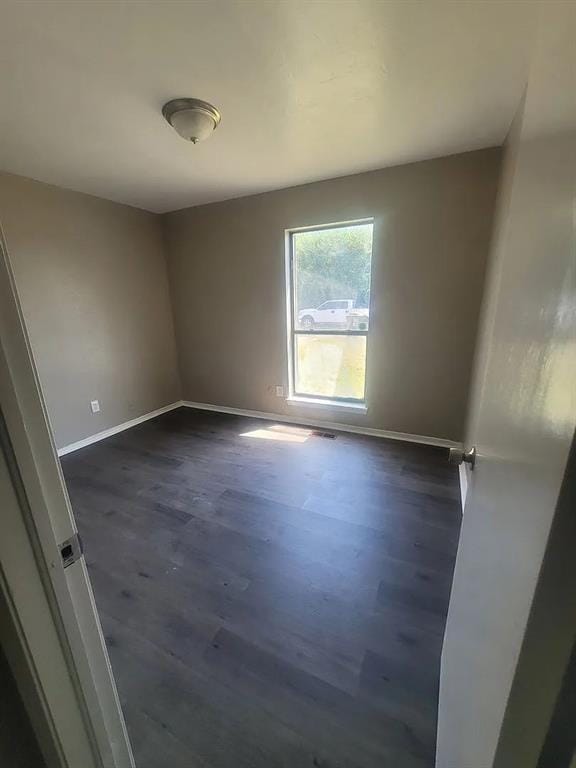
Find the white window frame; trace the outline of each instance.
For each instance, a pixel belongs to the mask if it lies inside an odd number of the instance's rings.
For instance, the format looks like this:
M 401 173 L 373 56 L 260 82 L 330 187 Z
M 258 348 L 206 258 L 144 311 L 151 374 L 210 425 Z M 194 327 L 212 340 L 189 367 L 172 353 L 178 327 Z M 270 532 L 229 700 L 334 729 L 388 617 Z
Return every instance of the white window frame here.
M 366 218 L 293 228 L 285 230 L 285 289 L 287 318 L 288 402 L 299 405 L 325 406 L 364 413 L 368 410 L 367 394 L 368 386 L 368 341 L 371 328 L 369 322 L 366 331 L 354 331 L 337 329 L 304 331 L 295 329 L 296 314 L 293 264 L 294 258 L 294 234 L 344 228 L 353 226 L 372 225 L 371 274 L 373 267 L 372 259 L 374 252 L 374 217 Z M 295 339 L 296 335 L 361 336 L 366 337 L 366 350 L 364 392 L 362 399 L 301 393 L 296 390 L 296 348 Z M 371 318 L 372 300 L 372 293 L 370 289 L 369 316 Z

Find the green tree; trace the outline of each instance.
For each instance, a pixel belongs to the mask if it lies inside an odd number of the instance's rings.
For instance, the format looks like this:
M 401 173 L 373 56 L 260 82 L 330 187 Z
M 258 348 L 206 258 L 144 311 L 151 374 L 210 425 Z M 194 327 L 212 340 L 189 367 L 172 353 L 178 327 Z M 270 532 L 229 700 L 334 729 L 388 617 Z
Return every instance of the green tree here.
M 322 302 L 333 299 L 353 299 L 358 307 L 367 307 L 369 302 L 371 257 L 372 249 L 372 225 L 371 224 L 295 233 L 294 238 L 295 279 L 297 310 L 319 306 Z

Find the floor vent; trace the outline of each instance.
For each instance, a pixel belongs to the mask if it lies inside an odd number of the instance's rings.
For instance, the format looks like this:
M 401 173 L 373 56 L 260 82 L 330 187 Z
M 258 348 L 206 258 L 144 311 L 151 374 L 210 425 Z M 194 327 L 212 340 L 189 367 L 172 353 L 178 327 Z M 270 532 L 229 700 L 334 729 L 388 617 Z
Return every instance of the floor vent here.
M 335 439 L 336 435 L 332 433 L 315 430 L 312 433 L 313 436 L 329 439 Z

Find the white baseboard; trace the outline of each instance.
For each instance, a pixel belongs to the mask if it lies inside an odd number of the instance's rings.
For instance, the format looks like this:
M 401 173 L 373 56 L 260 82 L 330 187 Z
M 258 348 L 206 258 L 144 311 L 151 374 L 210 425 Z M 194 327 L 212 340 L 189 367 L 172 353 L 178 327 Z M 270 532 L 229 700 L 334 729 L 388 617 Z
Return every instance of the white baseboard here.
M 100 432 L 78 441 L 67 445 L 61 448 L 57 451 L 59 457 L 63 456 L 128 429 L 150 419 L 177 408 L 184 404 L 181 400 L 140 416 L 128 421 Z
M 462 443 L 440 438 L 377 429 L 314 419 L 312 418 L 256 411 L 188 401 L 182 401 L 182 405 L 190 408 L 235 415 L 239 415 L 300 425 L 311 426 L 329 430 L 342 431 L 389 439 L 448 448 L 462 448 Z
M 107 438 L 141 423 L 182 406 L 195 409 L 249 417 L 315 427 L 330 430 L 341 431 L 401 441 L 447 448 L 461 448 L 462 444 L 455 441 L 439 438 L 372 428 L 296 416 L 242 409 L 188 401 L 177 401 L 169 405 L 143 415 L 58 449 L 58 456 L 60 457 Z M 462 472 L 461 466 L 460 481 L 461 487 L 462 505 L 464 505 L 466 476 Z

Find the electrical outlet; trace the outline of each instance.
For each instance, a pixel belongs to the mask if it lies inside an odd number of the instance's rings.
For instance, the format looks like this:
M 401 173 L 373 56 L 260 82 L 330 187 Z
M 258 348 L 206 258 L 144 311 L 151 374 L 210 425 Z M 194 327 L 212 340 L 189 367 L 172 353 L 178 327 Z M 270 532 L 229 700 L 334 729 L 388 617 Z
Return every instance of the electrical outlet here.
M 96 413 L 100 412 L 100 405 L 98 400 L 91 400 L 90 405 L 92 413 Z
M 277 397 L 282 398 L 280 397 L 284 397 L 284 387 L 281 385 L 276 385 L 275 388 L 275 392 Z

